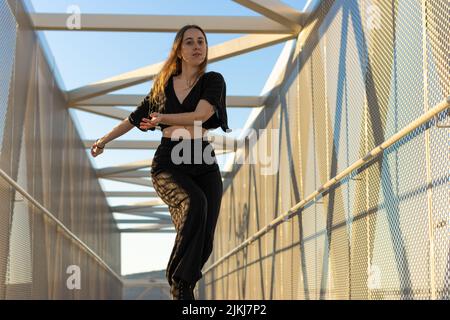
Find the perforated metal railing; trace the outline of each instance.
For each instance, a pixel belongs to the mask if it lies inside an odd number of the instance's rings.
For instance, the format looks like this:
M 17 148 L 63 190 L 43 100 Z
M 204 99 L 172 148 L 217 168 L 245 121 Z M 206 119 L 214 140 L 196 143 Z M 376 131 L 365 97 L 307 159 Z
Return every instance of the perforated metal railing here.
M 277 145 L 271 140 L 259 140 L 255 146 L 278 154 L 280 165 L 275 175 L 262 175 L 263 163 L 240 165 L 224 193 L 213 253 L 199 288 L 199 294 L 205 298 L 222 299 L 449 299 L 450 273 L 450 189 L 450 120 L 447 112 L 450 89 L 449 27 L 450 3 L 442 1 L 362 1 L 323 1 L 300 33 L 292 60 L 287 67 L 288 73 L 279 89 L 266 102 L 266 107 L 254 122 L 254 128 L 276 129 L 281 134 Z
M 11 9 L 6 1 L 0 1 L 0 75 L 0 147 L 3 146 L 4 134 L 6 123 L 6 114 L 8 109 L 9 95 L 13 96 L 13 93 L 10 94 L 11 82 L 13 82 L 13 69 L 16 45 L 16 40 L 17 26 L 16 21 Z M 0 298 L 4 298 L 4 284 L 7 280 L 6 270 L 8 262 L 8 255 L 5 254 L 8 246 L 9 220 L 8 215 L 0 214 Z M 0 196 L 0 207 L 5 207 L 4 203 L 6 199 Z M 0 157 L 4 151 L 0 148 Z
M 5 120 L 10 86 L 11 81 L 13 64 L 14 60 L 16 43 L 16 22 L 12 13 L 6 2 L 2 1 L 0 3 L 0 55 L 1 59 L 0 70 L 0 119 Z M 0 121 L 0 132 L 3 132 L 4 128 L 4 121 Z M 0 133 L 0 146 L 2 145 L 3 135 Z
M 81 282 L 82 278 L 89 279 L 89 275 L 82 276 L 81 272 L 94 271 L 102 274 L 97 281 L 108 281 L 122 285 L 122 278 L 110 266 L 51 213 L 4 172 L 0 168 L 0 177 L 3 181 L 0 185 L 4 187 L 4 181 L 16 193 L 15 201 L 19 203 L 15 204 L 15 218 L 21 222 L 13 221 L 11 228 L 11 249 L 9 253 L 7 279 L 8 298 L 25 298 L 26 296 L 14 296 L 14 284 L 22 285 L 21 291 L 24 284 L 29 284 L 30 296 L 32 298 L 32 263 L 31 250 L 27 253 L 23 252 L 25 246 L 31 247 L 32 238 L 28 237 L 29 219 L 28 212 L 41 215 L 48 231 L 62 236 L 56 245 L 55 251 L 49 254 L 61 255 L 60 260 L 55 262 L 54 268 L 59 269 L 60 274 L 55 276 L 53 284 L 56 291 L 51 298 L 61 299 L 66 298 L 90 298 L 99 299 L 112 298 L 118 299 L 122 296 L 108 291 L 108 282 L 95 284 L 89 281 Z M 90 294 L 78 295 L 69 295 L 71 290 L 81 290 L 81 286 Z M 92 266 L 85 269 L 80 268 L 85 265 Z M 18 244 L 24 241 L 29 243 Z M 92 267 L 97 264 L 97 269 Z M 64 271 L 64 266 L 69 267 Z M 33 298 L 40 298 L 38 295 Z
M 122 299 L 122 283 L 118 275 L 120 271 L 120 234 L 93 169 L 88 159 L 82 142 L 66 108 L 66 101 L 54 78 L 52 61 L 47 61 L 30 24 L 22 1 L 0 0 L 0 77 L 0 168 L 1 172 L 0 183 L 0 299 Z
M 287 222 L 293 218 L 302 214 L 302 210 L 314 203 L 322 203 L 324 197 L 329 197 L 330 192 L 349 182 L 349 179 L 355 180 L 359 170 L 366 166 L 370 165 L 384 154 L 389 154 L 396 151 L 401 145 L 418 135 L 423 133 L 431 127 L 444 128 L 442 122 L 449 119 L 450 97 L 448 98 L 394 135 L 380 145 L 373 149 L 362 158 L 357 161 L 334 177 L 289 210 L 279 216 L 239 245 L 216 261 L 205 270 L 203 274 L 207 274 L 234 255 L 243 250 L 262 237 L 275 230 L 279 225 Z M 448 223 L 444 220 L 440 222 L 440 227 Z M 447 175 L 447 184 L 450 182 Z

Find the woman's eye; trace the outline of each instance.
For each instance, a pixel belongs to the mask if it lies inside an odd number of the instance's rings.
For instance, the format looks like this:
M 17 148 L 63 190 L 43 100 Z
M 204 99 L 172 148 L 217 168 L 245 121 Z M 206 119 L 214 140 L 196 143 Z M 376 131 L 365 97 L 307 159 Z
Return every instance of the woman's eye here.
M 194 42 L 192 41 L 187 41 L 185 44 L 189 46 L 192 45 L 193 45 Z M 198 43 L 200 46 L 204 44 L 204 41 L 199 41 Z

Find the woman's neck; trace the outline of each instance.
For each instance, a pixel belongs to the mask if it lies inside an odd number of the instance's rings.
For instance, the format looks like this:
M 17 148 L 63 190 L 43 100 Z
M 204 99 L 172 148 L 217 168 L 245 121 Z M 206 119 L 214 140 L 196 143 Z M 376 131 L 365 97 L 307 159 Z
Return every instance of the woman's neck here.
M 179 79 L 183 80 L 190 83 L 196 80 L 196 79 L 198 75 L 199 68 L 198 67 L 192 68 L 194 67 L 184 66 L 183 65 L 181 73 L 178 75 Z

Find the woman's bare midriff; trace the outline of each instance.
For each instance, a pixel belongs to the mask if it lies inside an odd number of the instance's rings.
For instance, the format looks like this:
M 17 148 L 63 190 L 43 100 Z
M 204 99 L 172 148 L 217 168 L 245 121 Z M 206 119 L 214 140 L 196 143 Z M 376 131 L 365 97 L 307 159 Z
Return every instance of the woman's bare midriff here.
M 177 139 L 181 137 L 184 139 L 197 139 L 205 137 L 206 134 L 208 130 L 204 128 L 197 127 L 191 126 L 172 126 L 165 128 L 162 132 L 164 137 Z M 200 133 L 201 131 L 201 135 L 200 137 Z

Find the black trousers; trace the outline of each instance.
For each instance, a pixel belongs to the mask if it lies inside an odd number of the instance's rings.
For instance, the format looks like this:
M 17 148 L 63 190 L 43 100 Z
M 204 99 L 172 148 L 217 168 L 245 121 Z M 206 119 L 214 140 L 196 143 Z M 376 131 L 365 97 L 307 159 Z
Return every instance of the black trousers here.
M 173 141 L 169 138 L 162 137 L 161 142 L 155 153 L 151 168 L 151 175 L 154 189 L 163 201 L 168 205 L 171 217 L 177 233 L 174 245 L 167 268 L 166 276 L 170 285 L 174 281 L 183 280 L 194 285 L 202 276 L 201 270 L 211 254 L 213 247 L 214 233 L 220 209 L 223 190 L 223 186 L 220 171 L 212 145 L 207 141 L 200 139 L 182 139 L 178 141 Z

